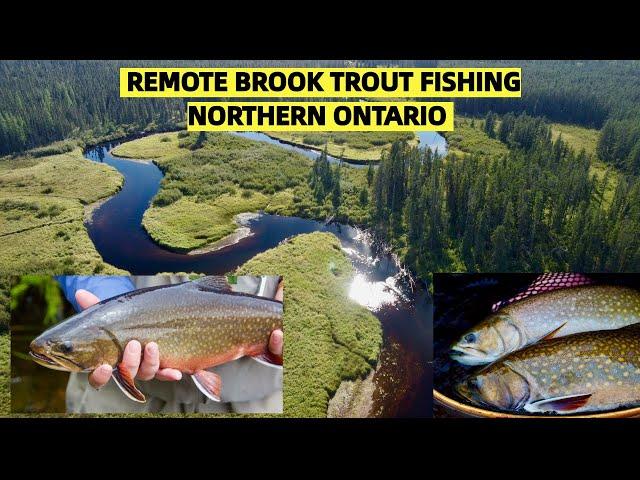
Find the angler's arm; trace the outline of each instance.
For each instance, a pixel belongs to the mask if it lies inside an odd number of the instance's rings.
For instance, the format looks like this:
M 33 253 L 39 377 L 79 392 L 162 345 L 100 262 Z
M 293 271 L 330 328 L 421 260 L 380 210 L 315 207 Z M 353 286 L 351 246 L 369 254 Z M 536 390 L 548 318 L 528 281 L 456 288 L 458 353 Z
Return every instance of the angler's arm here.
M 66 275 L 64 276 L 56 276 L 55 279 L 59 283 L 66 298 L 74 307 L 78 312 L 87 308 L 97 302 L 95 301 L 87 305 L 80 305 L 77 300 L 76 296 L 76 292 L 83 290 L 91 292 L 96 299 L 107 299 L 136 289 L 128 276 L 88 276 Z

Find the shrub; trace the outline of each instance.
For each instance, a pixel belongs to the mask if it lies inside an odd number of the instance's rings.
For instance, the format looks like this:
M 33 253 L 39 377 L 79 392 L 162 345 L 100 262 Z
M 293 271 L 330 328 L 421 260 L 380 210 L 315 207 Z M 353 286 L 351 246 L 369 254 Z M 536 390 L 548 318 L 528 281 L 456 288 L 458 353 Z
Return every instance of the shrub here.
M 370 148 L 371 144 L 369 142 L 362 140 L 354 140 L 348 144 L 353 148 L 358 149 L 366 149 Z
M 182 192 L 179 189 L 171 188 L 162 190 L 154 197 L 153 204 L 154 206 L 161 207 L 169 205 L 177 201 L 183 196 Z
M 310 134 L 307 134 L 303 136 L 303 143 L 316 146 L 325 144 L 326 142 L 326 137 L 322 135 L 318 134 L 312 134 L 314 133 Z
M 27 153 L 36 158 L 53 155 L 63 154 L 72 151 L 77 145 L 77 143 L 73 141 L 60 141 L 47 146 L 41 147 L 31 150 Z
M 338 145 L 342 145 L 348 141 L 348 139 L 345 135 L 341 134 L 337 134 L 333 136 L 333 142 Z

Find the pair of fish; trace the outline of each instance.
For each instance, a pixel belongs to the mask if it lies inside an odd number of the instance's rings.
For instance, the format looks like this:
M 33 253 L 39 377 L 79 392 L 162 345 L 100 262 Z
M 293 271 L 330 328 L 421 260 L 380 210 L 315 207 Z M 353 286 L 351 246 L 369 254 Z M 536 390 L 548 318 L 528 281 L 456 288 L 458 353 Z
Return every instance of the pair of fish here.
M 456 390 L 463 397 L 474 404 L 510 411 L 563 414 L 602 411 L 631 406 L 640 405 L 640 292 L 631 288 L 580 283 L 581 286 L 568 286 L 539 293 L 534 289 L 534 293 L 502 307 L 460 338 L 453 346 L 450 353 L 452 358 L 465 365 L 487 365 L 457 385 Z
M 123 294 L 101 302 L 47 330 L 30 344 L 30 354 L 37 363 L 52 369 L 76 372 L 88 372 L 106 363 L 114 367 L 112 376 L 125 395 L 136 402 L 146 402 L 145 396 L 136 386 L 127 368 L 121 364 L 124 348 L 130 340 L 138 340 L 143 347 L 150 342 L 157 342 L 160 354 L 160 368 L 173 368 L 190 375 L 198 389 L 212 400 L 219 401 L 223 382 L 218 375 L 205 369 L 229 362 L 244 356 L 250 356 L 265 364 L 281 368 L 281 360 L 269 354 L 268 343 L 272 331 L 282 328 L 283 302 L 258 296 L 232 291 L 224 277 L 204 277 L 195 281 L 174 285 L 146 288 Z

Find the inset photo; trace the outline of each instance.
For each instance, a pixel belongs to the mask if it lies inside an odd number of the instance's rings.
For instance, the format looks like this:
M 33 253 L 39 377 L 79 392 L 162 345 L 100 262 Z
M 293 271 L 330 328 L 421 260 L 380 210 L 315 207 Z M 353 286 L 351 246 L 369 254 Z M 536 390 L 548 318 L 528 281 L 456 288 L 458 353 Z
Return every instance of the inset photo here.
M 209 276 L 164 274 L 152 276 L 63 276 L 27 275 L 13 277 L 11 289 L 11 405 L 13 413 L 283 413 L 283 279 L 278 276 Z
M 563 418 L 569 416 L 602 417 L 640 417 L 640 274 L 545 273 L 539 274 L 434 274 L 434 417 L 548 417 Z

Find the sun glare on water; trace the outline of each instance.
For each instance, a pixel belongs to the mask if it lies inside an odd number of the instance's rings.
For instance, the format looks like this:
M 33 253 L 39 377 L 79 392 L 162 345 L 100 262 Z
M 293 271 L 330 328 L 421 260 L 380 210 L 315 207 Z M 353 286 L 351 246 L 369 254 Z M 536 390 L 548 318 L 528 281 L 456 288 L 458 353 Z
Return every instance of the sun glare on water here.
M 350 286 L 349 294 L 349 298 L 361 305 L 366 307 L 372 311 L 376 311 L 385 305 L 395 303 L 399 297 L 398 293 L 393 287 L 393 277 L 389 277 L 385 282 L 374 282 L 368 281 L 366 277 L 362 274 L 356 274 Z

